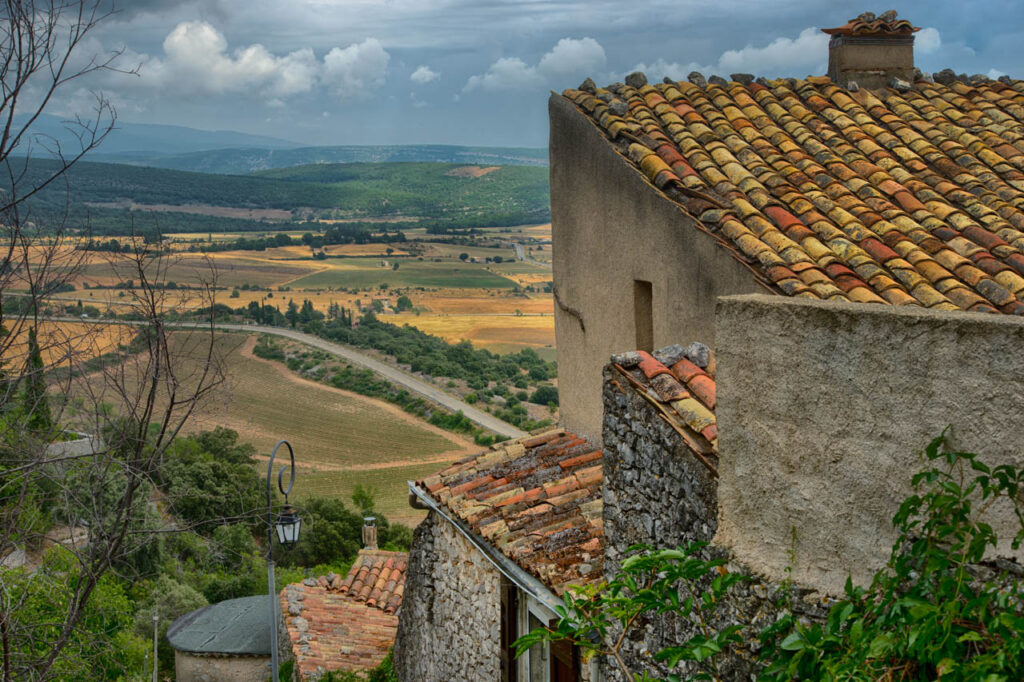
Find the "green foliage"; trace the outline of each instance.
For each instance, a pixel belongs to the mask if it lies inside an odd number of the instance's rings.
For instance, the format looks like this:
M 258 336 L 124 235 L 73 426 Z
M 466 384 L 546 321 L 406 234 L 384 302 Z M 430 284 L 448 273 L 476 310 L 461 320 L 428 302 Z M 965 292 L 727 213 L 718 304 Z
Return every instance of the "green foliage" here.
M 73 555 L 63 548 L 56 547 L 47 551 L 38 570 L 0 568 L 0 594 L 7 603 L 17 604 L 17 608 L 7 611 L 11 619 L 4 625 L 12 647 L 9 660 L 12 679 L 33 679 L 32 671 L 24 667 L 28 660 L 36 660 L 44 653 L 52 649 L 61 632 L 59 624 L 63 622 L 71 598 L 81 579 L 80 568 Z M 67 646 L 62 650 L 50 672 L 52 679 L 69 680 L 119 680 L 140 669 L 146 649 L 146 642 L 132 633 L 132 603 L 125 591 L 124 584 L 111 573 L 101 578 L 91 596 L 85 603 L 83 616 L 77 627 L 70 632 Z
M 158 618 L 158 652 L 161 669 L 170 670 L 174 668 L 174 653 L 166 639 L 167 630 L 175 619 L 209 603 L 205 597 L 192 587 L 185 585 L 166 575 L 160 575 L 152 584 L 147 598 L 136 613 L 134 619 L 134 633 L 143 640 L 152 637 L 154 613 Z
M 686 641 L 655 652 L 654 658 L 672 669 L 681 661 L 693 661 L 700 671 L 691 679 L 717 679 L 717 655 L 740 641 L 738 625 L 716 630 L 710 623 L 717 604 L 733 585 L 747 578 L 739 574 L 720 572 L 719 568 L 726 563 L 724 559 L 705 560 L 699 555 L 707 543 L 692 543 L 686 547 L 657 550 L 641 545 L 630 547 L 632 554 L 624 560 L 616 576 L 610 581 L 576 588 L 563 594 L 563 606 L 557 608 L 559 619 L 554 628 L 538 628 L 515 640 L 516 655 L 521 656 L 533 646 L 543 642 L 567 640 L 582 649 L 586 660 L 598 654 L 612 657 L 627 678 L 649 680 L 648 674 L 632 674 L 621 657 L 620 650 L 630 630 L 639 626 L 645 616 L 672 613 L 690 622 L 697 634 Z M 682 679 L 673 673 L 668 679 L 674 681 Z
M 399 682 L 394 670 L 393 655 L 393 650 L 389 650 L 388 654 L 376 668 L 359 673 L 354 672 L 332 671 L 318 678 L 320 682 Z
M 54 429 L 53 419 L 46 391 L 47 387 L 45 375 L 45 369 L 35 327 L 30 327 L 28 331 L 28 356 L 26 370 L 23 379 L 24 384 L 20 396 L 20 406 L 25 416 L 25 425 L 32 434 L 41 439 L 49 439 Z
M 792 679 L 851 680 L 981 680 L 995 682 L 1024 679 L 1024 617 L 1021 599 L 1024 585 L 1004 575 L 984 583 L 972 570 L 997 543 L 997 535 L 983 517 L 994 503 L 1011 504 L 1022 525 L 1012 541 L 1015 549 L 1024 538 L 1022 487 L 1024 472 L 1011 466 L 988 467 L 972 453 L 946 451 L 945 432 L 925 448 L 926 467 L 912 478 L 915 493 L 902 503 L 892 522 L 900 534 L 885 569 L 878 571 L 868 589 L 846 584 L 846 598 L 833 606 L 824 625 L 805 625 L 789 615 L 763 634 L 770 663 L 762 679 L 771 681 Z
M 348 509 L 341 500 L 324 498 L 308 498 L 300 510 L 302 521 L 302 530 L 298 543 L 290 547 L 275 547 L 275 554 L 282 566 L 310 566 L 327 563 L 341 559 L 351 560 L 357 553 L 361 546 L 362 515 Z M 383 518 L 378 521 L 378 536 L 386 535 L 387 522 Z
M 408 296 L 402 295 L 396 298 L 395 309 L 400 312 L 412 310 L 413 306 L 411 299 Z
M 195 524 L 223 524 L 225 519 L 249 518 L 251 522 L 259 521 L 258 511 L 265 507 L 263 496 L 264 485 L 254 467 L 255 448 L 251 444 L 238 442 L 238 432 L 218 426 L 214 431 L 202 432 L 183 439 L 177 439 L 169 450 L 161 472 L 161 481 L 167 493 L 172 512 L 180 519 Z M 212 525 L 206 531 L 212 531 Z
M 544 385 L 537 388 L 529 397 L 529 402 L 536 404 L 544 405 L 553 404 L 558 405 L 559 399 L 558 389 L 553 386 Z
M 361 483 L 357 483 L 352 491 L 351 498 L 356 508 L 365 514 L 374 510 L 375 502 L 375 496 L 379 491 L 372 486 L 363 486 Z

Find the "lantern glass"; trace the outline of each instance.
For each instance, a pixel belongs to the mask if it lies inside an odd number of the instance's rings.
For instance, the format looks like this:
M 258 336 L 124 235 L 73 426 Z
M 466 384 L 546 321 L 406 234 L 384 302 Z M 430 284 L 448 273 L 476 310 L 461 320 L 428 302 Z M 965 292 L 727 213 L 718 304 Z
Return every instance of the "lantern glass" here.
M 285 545 L 292 545 L 298 542 L 301 520 L 296 511 L 287 505 L 278 516 L 275 526 L 280 544 Z

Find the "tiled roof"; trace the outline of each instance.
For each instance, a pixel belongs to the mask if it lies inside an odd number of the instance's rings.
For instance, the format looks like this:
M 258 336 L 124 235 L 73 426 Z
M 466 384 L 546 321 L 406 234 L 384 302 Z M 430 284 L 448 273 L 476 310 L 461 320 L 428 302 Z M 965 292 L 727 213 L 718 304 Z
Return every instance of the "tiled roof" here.
M 600 450 L 582 438 L 561 429 L 502 443 L 489 450 L 464 459 L 417 484 L 439 503 L 468 525 L 473 532 L 559 595 L 571 585 L 580 585 L 600 579 L 603 559 L 602 485 L 603 473 Z
M 394 642 L 398 623 L 397 610 L 401 604 L 408 558 L 406 553 L 364 549 L 360 551 L 347 576 L 332 574 L 289 585 L 281 592 L 281 606 L 301 680 L 312 679 L 326 671 L 357 671 L 376 667 L 383 659 Z
M 866 12 L 850 20 L 844 25 L 836 28 L 822 29 L 824 33 L 834 35 L 879 36 L 877 35 L 911 34 L 920 30 L 905 19 L 898 19 L 896 11 L 890 10 L 876 17 L 874 13 Z
M 734 81 L 691 74 L 692 81 L 649 84 L 640 74 L 602 90 L 590 82 L 562 93 L 595 123 L 619 152 L 668 198 L 676 202 L 774 292 L 821 299 L 923 306 L 938 309 L 1024 314 L 1024 81 L 971 79 L 970 84 L 941 77 L 948 85 L 918 79 L 908 90 L 850 91 L 824 78 L 768 80 L 737 74 Z
M 718 435 L 715 413 L 716 399 L 716 383 L 714 377 L 714 356 L 704 344 L 695 343 L 686 348 L 676 345 L 665 347 L 652 353 L 633 351 L 612 356 L 612 365 L 624 381 L 618 385 L 625 390 L 623 383 L 646 399 L 657 409 L 660 415 L 680 436 L 697 458 L 717 477 Z
M 349 596 L 355 600 L 380 609 L 387 613 L 395 613 L 401 604 L 404 589 L 405 573 L 408 563 L 407 553 L 365 549 L 360 551 L 358 556 L 345 579 L 335 576 L 329 587 Z

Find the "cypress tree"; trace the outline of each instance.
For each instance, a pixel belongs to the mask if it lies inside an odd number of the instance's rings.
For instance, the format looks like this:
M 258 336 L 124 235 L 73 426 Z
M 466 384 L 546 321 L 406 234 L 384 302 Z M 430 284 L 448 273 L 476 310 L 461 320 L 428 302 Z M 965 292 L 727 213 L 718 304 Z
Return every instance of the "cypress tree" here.
M 48 436 L 53 428 L 53 420 L 46 392 L 47 387 L 44 375 L 45 367 L 42 358 L 35 327 L 30 327 L 28 331 L 28 352 L 27 369 L 21 399 L 24 412 L 27 416 L 26 425 L 32 433 L 37 435 Z

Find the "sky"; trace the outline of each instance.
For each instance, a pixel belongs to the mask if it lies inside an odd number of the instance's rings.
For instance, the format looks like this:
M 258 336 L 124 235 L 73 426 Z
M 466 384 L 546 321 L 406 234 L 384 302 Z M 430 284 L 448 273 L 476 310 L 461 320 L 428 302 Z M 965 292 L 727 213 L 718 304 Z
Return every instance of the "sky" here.
M 577 86 L 586 76 L 606 85 L 640 69 L 653 81 L 666 76 L 682 79 L 692 70 L 725 76 L 741 71 L 769 77 L 824 75 L 827 61 L 827 37 L 818 29 L 840 25 L 866 9 L 879 13 L 891 8 L 841 0 L 118 0 L 120 12 L 101 23 L 82 46 L 77 59 L 121 50 L 117 65 L 136 74 L 105 72 L 69 83 L 47 111 L 61 115 L 88 112 L 94 91 L 101 91 L 116 106 L 120 120 L 240 131 L 282 138 L 305 144 L 449 144 L 540 147 L 547 144 L 547 99 L 549 92 Z M 1024 3 L 1020 0 L 904 0 L 896 8 L 917 26 L 916 65 L 929 72 L 949 67 L 958 72 L 1024 76 Z

